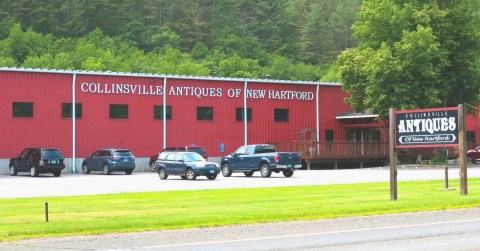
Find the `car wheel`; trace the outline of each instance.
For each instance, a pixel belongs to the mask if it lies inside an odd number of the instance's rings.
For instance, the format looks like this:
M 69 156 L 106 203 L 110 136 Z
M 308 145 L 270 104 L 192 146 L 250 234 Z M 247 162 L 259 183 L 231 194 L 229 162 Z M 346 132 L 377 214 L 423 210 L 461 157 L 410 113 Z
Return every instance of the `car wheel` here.
M 192 169 L 190 169 L 190 168 L 186 170 L 186 179 L 191 180 L 195 180 L 196 178 L 196 176 Z
M 82 167 L 82 172 L 85 174 L 89 174 L 90 172 L 90 171 L 86 163 L 84 163 Z
M 283 175 L 286 177 L 290 177 L 294 174 L 294 170 L 290 169 L 285 170 L 283 171 Z
M 11 165 L 9 168 L 10 175 L 12 176 L 16 176 L 18 172 L 17 171 L 15 167 L 16 166 Z
M 222 174 L 225 177 L 230 177 L 232 173 L 232 171 L 228 163 L 224 163 L 226 164 L 223 164 L 221 168 Z
M 262 177 L 269 177 L 271 176 L 271 172 L 273 172 L 269 169 L 269 165 L 267 164 L 262 164 L 260 168 L 260 170 Z
M 61 175 L 61 171 L 56 171 L 53 173 L 54 177 L 60 177 Z
M 112 172 L 110 171 L 107 164 L 104 164 L 103 167 L 103 174 L 108 175 Z
M 244 175 L 247 177 L 252 177 L 254 173 L 254 171 L 249 171 L 251 172 L 244 172 Z
M 207 175 L 207 178 L 210 180 L 215 180 L 217 176 L 216 174 L 214 175 Z
M 182 180 L 186 180 L 188 178 L 184 175 L 182 175 L 180 176 Z
M 30 169 L 30 175 L 33 177 L 37 177 L 39 174 L 37 168 L 34 166 L 33 165 Z
M 126 170 L 125 173 L 127 175 L 131 175 L 133 171 L 134 170 Z
M 467 163 L 474 163 L 475 165 L 475 162 L 471 156 L 467 156 Z
M 160 168 L 158 174 L 159 174 L 159 178 L 162 179 L 166 179 L 168 178 L 168 174 L 167 174 L 165 169 L 164 168 Z M 183 177 L 185 177 L 184 175 Z

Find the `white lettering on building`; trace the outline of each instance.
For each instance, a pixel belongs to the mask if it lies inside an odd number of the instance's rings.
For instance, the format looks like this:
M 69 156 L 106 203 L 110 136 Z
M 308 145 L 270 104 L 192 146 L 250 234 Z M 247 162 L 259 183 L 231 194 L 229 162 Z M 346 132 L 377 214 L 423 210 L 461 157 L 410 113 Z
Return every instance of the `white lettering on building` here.
M 223 95 L 223 88 L 205 87 L 181 86 L 173 86 L 169 87 L 168 92 L 164 92 L 163 86 L 159 85 L 154 85 L 118 83 L 91 83 L 85 82 L 80 85 L 80 90 L 85 93 L 108 94 L 119 94 L 142 95 L 154 95 L 161 96 L 165 93 L 171 96 L 189 96 L 199 98 L 204 98 L 208 97 L 221 98 Z M 244 89 L 228 89 L 226 92 L 228 97 L 233 98 L 240 98 L 245 94 L 247 99 L 265 99 L 288 100 L 299 100 L 308 101 L 312 100 L 316 97 L 313 92 L 283 90 L 265 90 L 247 89 L 244 93 Z
M 109 84 L 93 83 L 82 83 L 80 86 L 81 91 L 85 93 L 112 94 L 126 94 L 149 95 L 163 95 L 163 86 L 144 85 L 122 84 L 113 83 Z

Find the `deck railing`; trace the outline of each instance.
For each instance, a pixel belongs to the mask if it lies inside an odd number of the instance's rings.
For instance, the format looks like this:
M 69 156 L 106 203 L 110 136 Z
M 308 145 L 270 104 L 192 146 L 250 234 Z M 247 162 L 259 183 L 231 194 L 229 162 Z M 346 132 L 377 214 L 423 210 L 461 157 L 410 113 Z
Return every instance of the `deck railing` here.
M 354 142 L 346 141 L 324 142 L 302 141 L 293 141 L 291 142 L 282 142 L 272 143 L 278 151 L 287 152 L 299 152 L 302 156 L 303 159 L 335 159 L 339 160 L 344 159 L 387 159 L 389 155 L 389 142 Z M 439 148 L 412 148 L 408 149 L 398 149 L 398 157 L 407 159 L 407 162 L 412 160 L 415 161 L 419 155 L 424 159 L 429 159 L 438 154 Z M 448 147 L 445 152 L 448 156 L 448 158 L 458 158 L 458 148 Z

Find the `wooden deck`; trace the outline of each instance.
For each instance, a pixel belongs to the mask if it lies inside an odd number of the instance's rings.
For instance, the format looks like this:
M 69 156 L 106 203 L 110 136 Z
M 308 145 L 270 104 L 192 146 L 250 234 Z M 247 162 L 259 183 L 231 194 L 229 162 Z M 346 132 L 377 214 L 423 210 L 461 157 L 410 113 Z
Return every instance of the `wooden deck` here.
M 341 142 L 337 141 L 333 142 L 294 141 L 293 141 L 291 142 L 285 142 L 269 143 L 274 145 L 278 151 L 287 152 L 300 152 L 302 159 L 308 166 L 310 163 L 327 162 L 331 162 L 335 163 L 335 168 L 339 162 L 359 162 L 361 167 L 366 162 L 378 162 L 389 163 L 389 146 L 388 142 Z M 409 164 L 414 163 L 419 157 L 423 160 L 428 160 L 435 156 L 441 155 L 446 156 L 450 159 L 454 158 L 458 158 L 458 149 L 452 148 L 414 148 L 410 149 L 398 149 L 398 163 Z

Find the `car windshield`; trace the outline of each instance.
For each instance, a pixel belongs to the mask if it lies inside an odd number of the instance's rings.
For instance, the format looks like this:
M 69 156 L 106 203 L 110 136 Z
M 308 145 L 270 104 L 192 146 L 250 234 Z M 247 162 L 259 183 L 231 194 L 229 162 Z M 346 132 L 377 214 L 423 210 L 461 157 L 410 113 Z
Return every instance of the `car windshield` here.
M 43 149 L 42 152 L 42 157 L 45 158 L 63 158 L 62 154 L 61 153 L 58 149 Z
M 201 161 L 204 161 L 203 157 L 200 155 L 196 153 L 192 152 L 190 153 L 185 153 L 184 152 L 183 157 L 186 162 Z
M 128 157 L 133 156 L 131 152 L 128 150 L 117 150 L 116 152 L 115 150 L 115 155 L 118 156 Z

